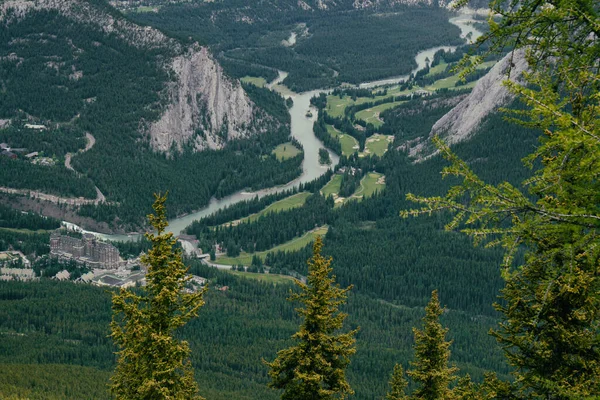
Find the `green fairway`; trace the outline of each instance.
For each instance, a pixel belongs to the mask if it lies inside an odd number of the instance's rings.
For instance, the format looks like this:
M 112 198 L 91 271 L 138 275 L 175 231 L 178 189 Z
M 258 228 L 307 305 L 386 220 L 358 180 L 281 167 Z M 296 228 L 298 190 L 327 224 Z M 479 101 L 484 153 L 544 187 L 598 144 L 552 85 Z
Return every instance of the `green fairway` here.
M 331 125 L 327 125 L 327 130 L 329 134 L 334 137 L 338 138 L 342 149 L 342 155 L 348 156 L 352 154 L 357 151 L 358 151 L 359 147 L 358 141 L 353 137 L 347 134 L 341 132 Z
M 405 103 L 405 101 L 397 101 L 395 102 L 385 103 L 357 112 L 355 115 L 356 118 L 372 124 L 377 128 L 383 125 L 383 121 L 379 119 L 379 116 L 382 111 L 392 108 Z
M 259 87 L 263 87 L 266 86 L 267 82 L 264 78 L 260 77 L 256 77 L 246 76 L 242 78 L 239 80 L 245 83 L 249 83 Z
M 427 77 L 430 77 L 441 73 L 444 72 L 448 64 L 444 61 L 442 60 L 439 64 L 431 68 L 430 69 L 428 73 L 429 74 L 424 75 Z
M 230 270 L 229 273 L 246 278 L 276 284 L 287 284 L 294 281 L 293 277 L 287 275 L 273 274 L 249 273 L 251 272 L 234 271 Z
M 399 85 L 397 85 L 387 88 L 387 93 L 383 95 L 371 97 L 358 97 L 355 101 L 349 96 L 345 96 L 341 99 L 339 96 L 329 95 L 327 97 L 327 105 L 326 110 L 328 114 L 334 117 L 343 117 L 345 108 L 352 105 L 358 105 L 370 102 L 374 102 L 395 96 L 411 94 L 414 89 L 419 89 L 416 87 L 412 90 L 407 90 L 401 91 Z M 372 91 L 372 93 L 376 93 L 381 90 L 381 88 L 377 88 Z
M 460 79 L 458 73 L 447 78 L 444 78 L 436 81 L 431 85 L 424 88 L 427 90 L 433 91 L 441 89 L 463 89 L 475 87 L 474 86 L 476 82 L 470 82 L 467 84 L 459 86 L 456 86 L 456 84 Z M 476 67 L 477 70 L 486 69 L 491 67 L 497 62 L 493 61 L 489 61 L 481 64 Z
M 301 207 L 306 201 L 306 199 L 312 194 L 309 192 L 301 192 L 273 203 L 264 209 L 256 213 L 252 214 L 247 217 L 234 221 L 223 224 L 224 225 L 236 225 L 243 222 L 252 222 L 267 214 L 279 212 L 289 210 L 294 208 Z
M 303 236 L 295 238 L 287 242 L 267 250 L 251 254 L 247 253 L 243 253 L 237 257 L 218 257 L 215 263 L 225 265 L 244 265 L 246 266 L 251 265 L 253 255 L 260 257 L 264 261 L 267 253 L 279 251 L 296 251 L 304 247 L 311 242 L 314 241 L 317 236 L 322 236 L 326 234 L 328 230 L 328 225 L 320 227 L 306 233 Z
M 337 195 L 339 192 L 341 185 L 342 179 L 342 175 L 338 174 L 337 174 L 332 177 L 332 179 L 321 189 L 321 193 L 324 197 L 328 197 L 332 195 Z
M 272 152 L 276 157 L 280 161 L 290 158 L 295 157 L 302 152 L 290 142 L 286 142 L 277 146 Z
M 351 197 L 352 198 L 363 199 L 371 196 L 377 191 L 382 191 L 385 187 L 385 176 L 382 174 L 372 172 L 367 174 L 366 176 L 361 179 L 360 186 L 356 191 Z
M 366 140 L 365 147 L 365 151 L 358 156 L 363 156 L 376 155 L 381 157 L 387 151 L 389 143 L 393 142 L 394 136 L 383 135 L 379 134 L 374 134 Z

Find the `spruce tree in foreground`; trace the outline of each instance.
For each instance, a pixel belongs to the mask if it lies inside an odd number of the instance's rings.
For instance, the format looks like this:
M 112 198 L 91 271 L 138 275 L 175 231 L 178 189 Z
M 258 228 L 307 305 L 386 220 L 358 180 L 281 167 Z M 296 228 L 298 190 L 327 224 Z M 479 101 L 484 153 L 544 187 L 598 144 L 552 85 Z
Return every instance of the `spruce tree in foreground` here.
M 407 400 L 410 398 L 405 394 L 405 390 L 408 384 L 406 380 L 403 375 L 403 367 L 399 364 L 395 364 L 393 372 L 391 379 L 389 383 L 390 387 L 390 391 L 386 396 L 386 400 Z
M 113 295 L 113 319 L 111 323 L 112 337 L 119 348 L 117 367 L 111 379 L 111 393 L 118 399 L 201 399 L 189 359 L 190 351 L 188 343 L 174 337 L 176 331 L 197 315 L 199 309 L 204 303 L 203 298 L 206 288 L 196 293 L 184 293 L 184 286 L 191 278 L 182 260 L 181 249 L 173 249 L 176 242 L 172 233 L 164 233 L 168 224 L 165 209 L 166 196 L 155 195 L 154 214 L 149 215 L 149 221 L 158 234 L 145 234 L 152 243 L 152 248 L 140 261 L 149 268 L 146 276 L 147 286 L 140 292 L 121 289 L 120 293 Z
M 299 331 L 291 337 L 298 343 L 287 349 L 279 351 L 277 357 L 273 362 L 267 363 L 272 381 L 269 385 L 274 388 L 283 389 L 282 400 L 316 400 L 343 399 L 354 393 L 345 377 L 345 370 L 350 361 L 349 357 L 357 351 L 354 346 L 356 330 L 345 333 L 336 333 L 342 326 L 347 314 L 339 312 L 339 307 L 344 304 L 351 286 L 343 290 L 335 282 L 335 276 L 330 276 L 332 270 L 330 266 L 332 259 L 321 256 L 322 241 L 320 237 L 315 240 L 313 248 L 313 256 L 308 262 L 308 275 L 306 284 L 296 281 L 301 291 L 290 296 L 289 301 L 300 301 L 304 307 L 296 309 L 303 319 Z
M 423 320 L 424 324 L 423 330 L 413 328 L 415 339 L 415 362 L 411 362 L 412 369 L 406 372 L 418 385 L 411 397 L 417 399 L 429 400 L 452 399 L 453 394 L 449 387 L 450 383 L 456 379 L 455 373 L 457 368 L 447 366 L 450 354 L 449 348 L 452 343 L 444 339 L 448 329 L 440 325 L 439 318 L 443 312 L 438 299 L 437 290 L 433 290 L 431 299 L 426 308 L 426 315 Z

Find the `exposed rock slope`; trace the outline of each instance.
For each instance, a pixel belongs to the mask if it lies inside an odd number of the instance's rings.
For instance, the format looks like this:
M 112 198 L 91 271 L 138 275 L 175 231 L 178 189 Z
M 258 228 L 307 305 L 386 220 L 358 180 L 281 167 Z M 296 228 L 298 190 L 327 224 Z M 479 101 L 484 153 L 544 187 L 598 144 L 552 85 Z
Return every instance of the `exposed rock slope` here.
M 160 120 L 152 124 L 149 130 L 153 148 L 167 152 L 174 143 L 180 151 L 186 143 L 192 142 L 195 149 L 200 150 L 204 148 L 221 148 L 228 139 L 249 134 L 246 129 L 253 117 L 253 107 L 242 88 L 237 82 L 233 82 L 224 75 L 221 68 L 210 55 L 205 47 L 191 47 L 185 54 L 175 57 L 171 65 L 172 69 L 177 75 L 177 81 L 170 85 L 169 91 L 170 103 Z
M 196 44 L 186 47 L 155 29 L 134 24 L 109 7 L 96 5 L 83 0 L 11 0 L 0 4 L 0 21 L 11 24 L 23 18 L 30 12 L 45 10 L 55 10 L 69 18 L 92 25 L 108 34 L 116 35 L 139 48 L 157 48 L 166 49 L 171 58 L 156 61 L 163 67 L 170 70 L 175 79 L 166 85 L 168 103 L 164 108 L 161 118 L 153 122 L 140 123 L 140 129 L 146 134 L 153 148 L 158 151 L 169 152 L 174 148 L 181 150 L 186 144 L 197 150 L 208 148 L 221 148 L 232 138 L 251 135 L 258 132 L 250 130 L 251 122 L 256 113 L 255 106 L 247 96 L 240 84 L 227 78 L 218 64 L 209 53 L 207 49 Z
M 443 138 L 447 143 L 452 144 L 465 140 L 476 131 L 486 116 L 507 104 L 514 99 L 514 95 L 503 85 L 503 81 L 507 79 L 507 74 L 510 69 L 509 79 L 517 81 L 522 77 L 522 73 L 527 69 L 527 65 L 523 50 L 518 50 L 506 56 L 493 67 L 484 77 L 479 80 L 470 94 L 455 107 L 436 122 L 432 128 L 429 137 L 437 135 Z M 410 155 L 420 158 L 431 155 L 432 148 L 423 141 L 410 149 Z

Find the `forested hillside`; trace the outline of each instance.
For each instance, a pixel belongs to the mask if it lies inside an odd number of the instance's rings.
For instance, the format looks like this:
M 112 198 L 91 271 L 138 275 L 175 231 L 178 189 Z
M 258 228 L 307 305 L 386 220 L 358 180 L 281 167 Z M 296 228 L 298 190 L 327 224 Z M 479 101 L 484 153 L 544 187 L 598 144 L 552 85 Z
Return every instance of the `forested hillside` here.
M 248 75 L 264 77 L 269 80 L 275 77 L 274 68 L 290 72 L 283 84 L 297 92 L 332 86 L 345 82 L 356 83 L 410 73 L 416 66 L 414 59 L 419 50 L 441 45 L 458 45 L 464 43 L 459 37 L 459 29 L 448 22 L 449 13 L 445 9 L 434 7 L 387 6 L 383 4 L 376 9 L 354 10 L 350 2 L 345 6 L 308 10 L 298 9 L 296 2 L 277 2 L 277 7 L 267 2 L 254 2 L 250 4 L 224 1 L 217 2 L 184 3 L 162 6 L 158 12 L 128 13 L 134 20 L 157 27 L 180 37 L 191 37 L 209 45 L 223 66 L 232 76 L 241 77 Z M 286 42 L 292 33 L 295 43 Z
M 106 198 L 108 204 L 83 210 L 84 214 L 106 222 L 134 228 L 140 224 L 148 210 L 153 192 L 171 190 L 171 216 L 200 208 L 213 196 L 222 196 L 245 187 L 258 188 L 287 182 L 298 175 L 301 158 L 279 161 L 270 153 L 273 148 L 289 139 L 289 118 L 282 98 L 262 95 L 259 88 L 250 94 L 252 102 L 277 115 L 273 117 L 257 117 L 246 129 L 263 132 L 256 137 L 235 139 L 223 150 L 194 152 L 192 147 L 167 155 L 152 150 L 146 135 L 151 122 L 158 119 L 169 101 L 168 84 L 174 77 L 168 66 L 169 60 L 182 50 L 179 43 L 168 38 L 163 46 L 155 37 L 161 37 L 156 31 L 145 30 L 150 44 L 141 44 L 120 33 L 107 34 L 95 19 L 124 18 L 103 2 L 98 4 L 81 2 L 98 13 L 93 22 L 82 21 L 60 8 L 32 10 L 15 19 L 9 9 L 0 28 L 0 78 L 3 89 L 0 93 L 0 141 L 23 151 L 15 160 L 2 157 L 0 172 L 2 184 L 13 188 L 38 190 L 65 197 L 96 198 L 95 185 Z M 66 161 L 67 153 L 75 153 L 86 146 L 86 132 L 95 140 L 90 149 L 73 156 L 69 167 Z M 50 161 L 35 165 L 24 153 L 36 152 Z M 219 133 L 224 139 L 229 134 L 225 125 Z M 206 109 L 203 118 L 208 119 L 213 111 Z M 132 35 L 140 34 L 132 23 Z
M 502 286 L 498 268 L 502 255 L 499 251 L 472 247 L 471 241 L 457 234 L 441 231 L 448 218 L 434 217 L 416 220 L 401 220 L 397 210 L 410 207 L 403 197 L 409 191 L 432 195 L 441 193 L 452 181 L 442 182 L 438 173 L 445 162 L 437 157 L 415 166 L 402 151 L 389 151 L 381 158 L 352 159 L 353 164 L 386 174 L 386 189 L 374 197 L 336 207 L 317 193 L 329 177 L 314 187 L 301 188 L 315 193 L 301 207 L 269 215 L 231 229 L 224 237 L 244 248 L 248 242 L 262 243 L 268 249 L 278 240 L 286 241 L 288 221 L 308 222 L 289 231 L 293 236 L 324 222 L 330 225 L 325 241 L 324 254 L 334 256 L 334 270 L 341 285 L 355 284 L 345 310 L 350 314 L 347 327 L 361 326 L 357 339 L 358 352 L 352 359 L 348 375 L 357 399 L 380 398 L 387 391 L 387 378 L 395 362 L 406 363 L 412 356 L 412 327 L 417 326 L 432 289 L 439 289 L 441 302 L 451 310 L 443 316 L 443 323 L 450 327 L 450 338 L 454 340 L 451 360 L 478 381 L 484 370 L 498 371 L 502 377 L 508 370 L 488 331 L 495 323 L 498 315 L 490 308 Z M 93 398 L 109 398 L 104 387 L 86 382 L 105 380 L 114 365 L 113 346 L 107 336 L 110 317 L 109 297 L 103 288 L 42 280 L 38 283 L 3 283 L 0 287 L 2 301 L 0 331 L 5 339 L 1 342 L 0 361 L 6 371 L 5 379 L 28 370 L 32 376 L 14 386 L 0 379 L 0 394 L 28 393 L 34 399 L 41 387 L 61 398 L 79 398 L 93 392 Z M 267 370 L 260 359 L 273 359 L 277 349 L 285 348 L 297 324 L 292 304 L 286 301 L 290 286 L 286 284 L 259 283 L 258 274 L 244 273 L 242 277 L 194 263 L 190 272 L 210 279 L 211 289 L 198 319 L 191 322 L 182 334 L 192 345 L 192 357 L 202 395 L 210 399 L 230 399 L 278 398 L 278 394 L 267 387 Z M 456 146 L 456 151 L 487 179 L 496 182 L 506 179 L 516 182 L 531 173 L 520 166 L 519 159 L 536 139 L 532 133 L 501 123 L 501 116 L 491 116 L 473 140 Z M 295 270 L 305 275 L 308 250 L 268 255 L 266 265 L 282 270 Z M 72 369 L 82 379 L 64 381 L 73 391 L 66 395 L 50 381 L 46 371 L 55 364 Z M 419 108 L 419 101 L 405 104 L 396 114 L 403 116 L 408 136 L 426 130 L 418 127 L 418 122 L 429 118 L 409 111 Z M 260 210 L 264 203 L 253 208 L 242 204 L 228 212 L 231 220 Z M 208 232 L 202 228 L 205 240 L 217 239 L 221 231 Z M 207 220 L 206 224 L 220 224 L 226 217 Z M 429 111 L 436 116 L 440 111 L 434 108 Z M 282 236 L 270 234 L 274 228 Z M 277 195 L 264 201 L 275 202 Z

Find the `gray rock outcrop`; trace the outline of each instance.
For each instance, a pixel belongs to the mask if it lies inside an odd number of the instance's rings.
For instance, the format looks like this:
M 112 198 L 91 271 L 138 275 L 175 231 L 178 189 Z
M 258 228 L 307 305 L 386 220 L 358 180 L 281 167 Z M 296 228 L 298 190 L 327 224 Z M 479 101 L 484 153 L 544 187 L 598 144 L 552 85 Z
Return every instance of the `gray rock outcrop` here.
M 515 97 L 502 83 L 507 79 L 519 82 L 523 73 L 527 68 L 527 63 L 524 54 L 524 50 L 518 50 L 507 55 L 501 60 L 483 77 L 477 83 L 470 94 L 455 107 L 436 122 L 432 128 L 429 137 L 437 135 L 444 139 L 445 143 L 452 144 L 465 140 L 477 131 L 486 116 L 512 101 Z M 410 155 L 419 159 L 426 158 L 431 155 L 433 151 L 428 140 L 417 144 L 410 149 Z
M 97 6 L 90 2 L 78 0 L 9 0 L 0 4 L 0 21 L 9 24 L 24 18 L 31 12 L 43 10 L 56 10 L 67 17 L 83 23 L 90 24 L 108 34 L 116 35 L 135 47 L 147 49 L 159 48 L 164 49 L 168 56 L 157 62 L 159 66 L 168 70 L 170 75 L 176 77 L 165 88 L 168 100 L 158 121 L 140 121 L 140 133 L 145 135 L 153 149 L 167 153 L 174 149 L 181 151 L 186 144 L 195 150 L 222 148 L 231 139 L 261 133 L 259 129 L 250 128 L 254 117 L 264 120 L 269 119 L 264 113 L 257 110 L 239 83 L 228 78 L 206 48 L 198 45 L 184 46 L 178 41 L 168 37 L 158 30 L 150 27 L 140 26 L 115 13 Z
M 166 153 L 175 145 L 180 152 L 183 145 L 190 143 L 196 150 L 221 148 L 228 140 L 249 134 L 247 127 L 253 118 L 253 106 L 240 84 L 229 79 L 224 75 L 222 69 L 211 56 L 206 48 L 197 46 L 191 48 L 184 54 L 173 59 L 171 68 L 178 78 L 169 87 L 169 104 L 159 120 L 153 123 L 149 129 L 150 140 L 153 148 Z

